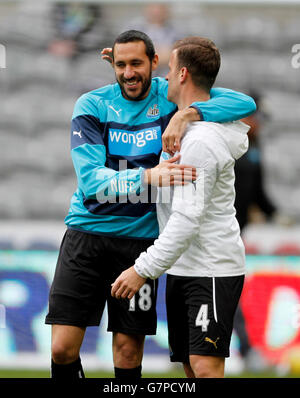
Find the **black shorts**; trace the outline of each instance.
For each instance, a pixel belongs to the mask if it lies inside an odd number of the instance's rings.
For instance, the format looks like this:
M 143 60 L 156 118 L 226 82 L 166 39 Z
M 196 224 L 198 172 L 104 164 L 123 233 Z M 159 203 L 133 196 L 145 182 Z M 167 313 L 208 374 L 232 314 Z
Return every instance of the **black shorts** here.
M 156 333 L 156 302 L 158 281 L 148 280 L 130 301 L 126 299 L 118 299 L 111 297 L 111 285 L 121 272 L 134 264 L 137 257 L 151 245 L 153 244 L 153 240 L 146 240 L 122 239 L 100 236 L 79 231 L 68 229 L 65 234 L 61 246 L 55 273 L 49 296 L 49 311 L 46 317 L 46 324 L 60 324 L 84 327 L 89 326 L 99 326 L 105 305 L 107 302 L 108 318 L 108 331 L 119 332 L 127 334 L 133 334 L 152 335 Z
M 166 290 L 166 298 L 170 356 L 171 362 L 178 362 L 189 363 L 189 355 L 200 355 L 225 357 L 229 357 L 229 349 L 233 326 L 233 320 L 242 290 L 244 281 L 244 275 L 229 277 L 190 277 L 167 275 Z

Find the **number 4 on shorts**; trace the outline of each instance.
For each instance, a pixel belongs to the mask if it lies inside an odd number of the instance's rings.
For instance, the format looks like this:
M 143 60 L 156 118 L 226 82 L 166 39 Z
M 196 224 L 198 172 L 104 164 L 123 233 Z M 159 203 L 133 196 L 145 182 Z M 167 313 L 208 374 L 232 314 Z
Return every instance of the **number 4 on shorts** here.
M 201 326 L 202 328 L 202 332 L 207 332 L 207 329 L 210 321 L 208 318 L 208 304 L 202 304 L 197 315 L 195 322 L 195 326 Z

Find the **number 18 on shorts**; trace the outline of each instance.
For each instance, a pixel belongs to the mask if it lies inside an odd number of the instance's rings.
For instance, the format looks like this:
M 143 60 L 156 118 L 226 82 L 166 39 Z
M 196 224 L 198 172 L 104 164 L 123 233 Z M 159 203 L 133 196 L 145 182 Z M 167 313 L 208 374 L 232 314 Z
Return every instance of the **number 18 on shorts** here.
M 148 279 L 138 292 L 129 300 L 127 299 L 120 299 L 110 298 L 108 301 L 108 331 L 126 333 L 131 334 L 129 333 L 148 335 L 156 334 L 156 325 L 157 321 L 156 310 L 156 302 L 158 281 Z

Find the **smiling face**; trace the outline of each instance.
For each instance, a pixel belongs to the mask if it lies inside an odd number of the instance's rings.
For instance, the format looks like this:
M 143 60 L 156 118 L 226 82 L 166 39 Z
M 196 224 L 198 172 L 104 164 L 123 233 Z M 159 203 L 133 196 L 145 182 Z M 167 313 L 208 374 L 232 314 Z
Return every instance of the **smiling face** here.
M 148 95 L 151 86 L 152 70 L 156 69 L 158 61 L 157 54 L 151 62 L 146 53 L 146 48 L 143 41 L 134 41 L 132 42 L 115 44 L 114 49 L 114 57 L 113 66 L 115 71 L 116 79 L 120 86 L 123 95 L 126 99 L 135 101 L 143 99 Z

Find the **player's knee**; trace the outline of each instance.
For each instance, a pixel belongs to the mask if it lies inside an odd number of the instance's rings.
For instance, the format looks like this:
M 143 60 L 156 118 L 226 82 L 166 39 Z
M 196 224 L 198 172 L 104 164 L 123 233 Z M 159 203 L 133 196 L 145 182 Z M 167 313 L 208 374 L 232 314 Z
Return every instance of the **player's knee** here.
M 214 374 L 211 369 L 208 369 L 203 366 L 194 366 L 193 368 L 193 372 L 196 378 L 210 378 L 215 377 Z
M 196 378 L 220 378 L 224 377 L 224 370 L 223 361 L 221 358 L 220 361 L 213 360 L 212 362 L 206 360 L 204 361 L 198 360 L 200 361 L 195 361 L 192 365 L 192 369 L 194 374 Z
M 139 364 L 140 353 L 138 349 L 130 344 L 126 343 L 121 344 L 123 345 L 118 346 L 116 353 L 120 360 L 129 364 L 131 363 L 135 366 L 138 362 Z
M 77 350 L 72 347 L 59 343 L 55 343 L 53 344 L 52 345 L 52 358 L 55 363 L 60 364 L 68 364 L 73 362 L 78 359 L 79 354 L 78 350 Z
M 130 339 L 122 338 L 114 341 L 114 349 L 115 363 L 120 367 L 127 367 L 129 368 L 138 366 L 141 362 L 143 353 L 143 346 L 142 342 L 138 339 Z
M 187 378 L 195 378 L 195 375 L 190 365 L 191 364 L 185 363 L 183 363 L 184 372 L 185 372 Z

